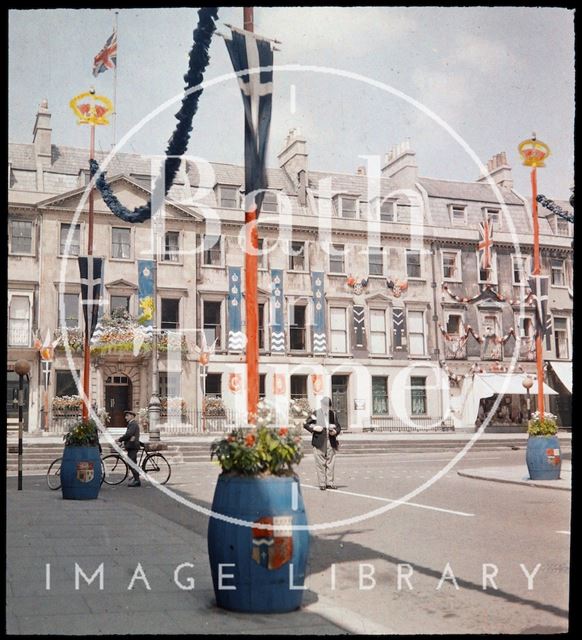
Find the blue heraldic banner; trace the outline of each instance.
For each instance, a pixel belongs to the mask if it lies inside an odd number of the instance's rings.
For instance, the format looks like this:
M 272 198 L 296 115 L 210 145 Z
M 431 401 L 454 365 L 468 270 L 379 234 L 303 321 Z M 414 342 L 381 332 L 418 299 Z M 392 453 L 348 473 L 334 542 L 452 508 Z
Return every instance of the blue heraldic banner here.
M 245 337 L 242 331 L 241 308 L 242 299 L 241 282 L 241 267 L 228 267 L 228 274 L 228 349 L 234 351 L 242 351 L 245 343 Z
M 285 351 L 284 309 L 283 280 L 283 271 L 278 269 L 271 269 L 271 300 L 272 320 L 271 343 L 271 352 L 280 353 Z
M 139 320 L 142 325 L 150 330 L 152 329 L 153 320 L 154 298 L 154 264 L 152 260 L 138 260 L 138 291 L 139 313 Z
M 313 352 L 323 354 L 327 353 L 326 330 L 326 314 L 324 292 L 324 272 L 312 272 L 313 307 L 314 311 L 313 342 Z

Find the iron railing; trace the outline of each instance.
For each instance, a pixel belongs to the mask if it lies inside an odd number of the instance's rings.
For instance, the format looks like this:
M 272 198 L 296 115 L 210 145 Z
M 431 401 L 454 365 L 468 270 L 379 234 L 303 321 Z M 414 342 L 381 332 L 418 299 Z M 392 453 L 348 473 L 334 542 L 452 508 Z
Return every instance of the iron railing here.
M 400 432 L 454 431 L 454 424 L 452 418 L 449 417 L 445 419 L 434 417 L 410 417 L 404 420 L 396 416 L 372 416 L 369 426 L 362 430 L 367 431 Z

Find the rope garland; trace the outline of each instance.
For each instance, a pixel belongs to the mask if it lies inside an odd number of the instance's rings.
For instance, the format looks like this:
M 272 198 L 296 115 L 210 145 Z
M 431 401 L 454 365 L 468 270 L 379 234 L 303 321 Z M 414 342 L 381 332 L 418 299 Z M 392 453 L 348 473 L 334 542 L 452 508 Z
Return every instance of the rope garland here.
M 574 222 L 574 216 L 563 209 L 552 200 L 548 198 L 542 194 L 538 194 L 536 198 L 537 202 L 541 204 L 545 208 L 557 215 L 561 218 L 573 224 Z
M 163 187 L 165 197 L 172 186 L 180 165 L 181 158 L 188 148 L 193 118 L 197 111 L 199 98 L 203 90 L 199 89 L 188 93 L 183 97 L 180 109 L 175 116 L 178 123 L 168 143 L 164 168 L 164 175 L 158 175 L 154 188 L 154 194 L 159 193 Z M 208 51 L 213 34 L 216 28 L 215 22 L 218 18 L 218 7 L 203 7 L 198 12 L 198 24 L 193 34 L 194 43 L 190 52 L 188 73 L 184 76 L 186 91 L 201 84 L 209 61 Z M 95 184 L 105 203 L 114 215 L 127 222 L 141 223 L 151 218 L 151 198 L 146 204 L 136 208 L 132 211 L 123 206 L 115 195 L 106 179 L 106 172 L 101 172 L 97 160 L 91 159 L 90 164 L 91 177 L 99 173 Z
M 491 284 L 486 284 L 484 289 L 478 294 L 471 298 L 458 296 L 451 291 L 446 283 L 442 283 L 441 286 L 443 290 L 452 298 L 456 301 L 462 303 L 472 304 L 488 298 L 493 298 L 500 302 L 505 302 L 511 305 L 515 305 L 521 302 L 520 298 L 513 299 L 508 296 L 504 296 L 495 290 Z M 523 300 L 524 304 L 533 305 L 533 293 L 529 288 L 526 296 Z

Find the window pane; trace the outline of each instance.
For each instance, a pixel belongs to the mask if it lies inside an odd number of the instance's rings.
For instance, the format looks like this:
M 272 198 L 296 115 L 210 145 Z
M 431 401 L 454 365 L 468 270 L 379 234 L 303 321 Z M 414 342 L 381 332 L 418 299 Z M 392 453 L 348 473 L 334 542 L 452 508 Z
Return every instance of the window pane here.
M 344 197 L 340 197 L 341 217 L 348 218 L 356 218 L 356 199 L 352 198 Z
M 59 298 L 59 326 L 64 327 L 74 328 L 79 326 L 79 294 L 64 293 L 62 300 Z
M 380 209 L 380 219 L 383 221 L 387 221 L 391 222 L 394 221 L 394 203 L 391 201 L 386 201 L 381 204 Z
M 407 269 L 407 273 L 408 277 L 421 277 L 420 260 L 420 252 L 415 250 L 411 250 L 406 252 Z
M 29 298 L 24 296 L 13 296 L 10 303 L 9 315 L 8 342 L 10 346 L 28 346 L 30 342 L 30 305 Z
M 384 310 L 378 309 L 371 309 L 370 312 L 370 327 L 372 331 L 376 331 L 385 332 L 385 314 Z
M 423 312 L 419 311 L 411 311 L 408 316 L 409 320 L 409 331 L 411 332 L 424 333 L 424 323 Z
M 56 370 L 55 389 L 55 396 L 64 396 L 79 395 L 79 391 L 72 372 L 69 370 Z M 77 376 L 79 376 L 79 371 L 76 371 Z
M 331 340 L 332 352 L 337 353 L 345 353 L 347 350 L 346 337 L 345 332 L 332 331 L 331 336 Z
M 447 333 L 457 335 L 461 333 L 461 315 L 454 315 L 452 314 L 448 316 L 446 329 Z
M 206 235 L 204 237 L 204 265 L 220 266 L 221 262 L 221 240 L 220 236 Z
M 383 275 L 383 253 L 382 248 L 376 247 L 371 247 L 369 250 L 369 275 Z
M 291 398 L 307 398 L 307 375 L 290 375 L 290 392 Z
M 60 255 L 73 255 L 75 256 L 80 254 L 80 225 L 61 224 L 60 229 Z M 73 228 L 72 235 L 68 245 L 67 242 L 69 231 L 72 226 Z
M 277 193 L 270 191 L 266 191 L 264 194 L 264 198 L 262 203 L 261 210 L 263 212 L 278 212 L 278 204 Z
M 220 206 L 227 208 L 237 208 L 237 199 L 238 190 L 236 187 L 220 186 Z
M 12 221 L 11 226 L 12 241 L 11 246 L 12 253 L 32 253 L 32 222 L 26 221 Z
M 346 316 L 345 309 L 341 308 L 331 308 L 330 312 L 331 320 L 331 330 L 345 330 L 346 326 Z
M 221 397 L 222 391 L 222 374 L 216 373 L 209 373 L 206 377 L 206 395 L 212 397 Z
M 161 329 L 179 329 L 179 299 L 161 299 Z
M 379 415 L 384 414 L 388 414 L 388 379 L 385 377 L 372 376 L 372 414 Z
M 371 338 L 370 349 L 372 353 L 377 354 L 386 354 L 386 337 L 384 333 L 371 332 Z
M 129 312 L 129 296 L 113 296 L 112 294 L 110 304 L 110 311 L 117 309 L 122 309 Z
M 130 230 L 123 228 L 112 228 L 112 257 L 119 259 L 130 259 Z
M 204 334 L 209 347 L 217 339 L 216 346 L 218 349 L 221 344 L 221 303 L 217 301 L 205 301 L 203 309 Z
M 409 351 L 411 355 L 424 355 L 424 336 L 417 334 L 409 334 Z
M 179 232 L 175 232 L 166 232 L 165 236 L 164 255 L 163 259 L 166 261 L 179 262 Z

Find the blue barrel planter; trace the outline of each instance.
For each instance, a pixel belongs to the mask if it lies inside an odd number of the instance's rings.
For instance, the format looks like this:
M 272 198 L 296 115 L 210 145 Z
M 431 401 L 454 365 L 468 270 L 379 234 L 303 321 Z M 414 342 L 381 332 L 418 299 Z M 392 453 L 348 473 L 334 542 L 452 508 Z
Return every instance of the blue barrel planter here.
M 527 444 L 526 455 L 526 462 L 531 480 L 556 480 L 560 478 L 561 464 L 561 454 L 559 442 L 557 436 L 529 436 Z
M 238 477 L 221 475 L 218 479 L 212 506 L 212 512 L 253 523 L 273 524 L 274 530 L 234 524 L 211 515 L 208 530 L 208 549 L 216 602 L 219 607 L 235 611 L 258 613 L 275 613 L 292 611 L 301 606 L 309 546 L 309 532 L 305 529 L 291 531 L 285 527 L 308 524 L 298 477 Z M 222 570 L 222 589 L 219 574 Z
M 63 499 L 82 500 L 96 499 L 100 491 L 102 470 L 99 448 L 90 446 L 65 446 L 61 466 L 61 486 Z

